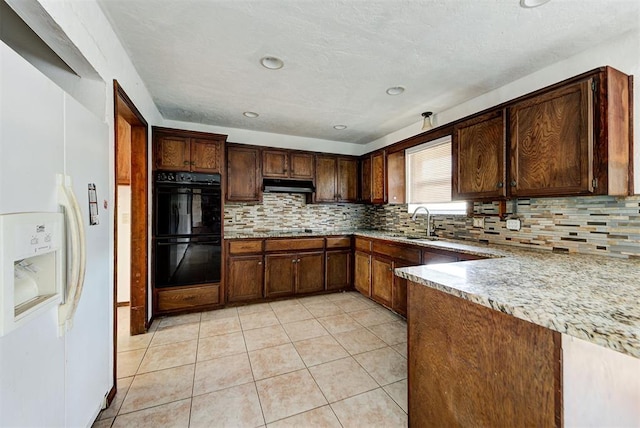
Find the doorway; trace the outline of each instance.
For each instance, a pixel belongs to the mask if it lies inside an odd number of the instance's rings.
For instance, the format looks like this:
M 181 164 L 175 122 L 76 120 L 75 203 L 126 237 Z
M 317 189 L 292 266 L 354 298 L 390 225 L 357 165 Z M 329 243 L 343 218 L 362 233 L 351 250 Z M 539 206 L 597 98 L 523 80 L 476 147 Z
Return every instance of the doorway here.
M 117 358 L 118 306 L 128 306 L 128 317 L 122 317 L 129 320 L 128 328 L 130 335 L 146 333 L 148 326 L 148 178 L 148 124 L 118 82 L 114 79 L 115 161 L 116 193 L 115 201 L 114 260 L 114 362 Z M 116 364 L 114 363 L 114 384 L 116 379 Z

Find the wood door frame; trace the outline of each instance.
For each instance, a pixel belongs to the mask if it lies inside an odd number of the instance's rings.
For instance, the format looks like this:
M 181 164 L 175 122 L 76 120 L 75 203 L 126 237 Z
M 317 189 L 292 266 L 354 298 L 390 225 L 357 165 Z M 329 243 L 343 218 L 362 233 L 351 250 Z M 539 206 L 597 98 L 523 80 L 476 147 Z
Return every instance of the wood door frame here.
M 113 82 L 114 98 L 114 182 L 116 188 L 114 206 L 115 217 L 114 226 L 114 297 L 113 307 L 114 315 L 114 385 L 108 397 L 109 404 L 116 392 L 117 368 L 117 259 L 118 237 L 117 204 L 118 129 L 118 117 L 124 118 L 131 126 L 131 184 L 131 255 L 130 266 L 131 270 L 130 321 L 130 331 L 131 335 L 145 333 L 149 327 L 148 318 L 148 284 L 149 278 L 148 271 L 149 261 L 148 205 L 148 123 L 115 78 Z

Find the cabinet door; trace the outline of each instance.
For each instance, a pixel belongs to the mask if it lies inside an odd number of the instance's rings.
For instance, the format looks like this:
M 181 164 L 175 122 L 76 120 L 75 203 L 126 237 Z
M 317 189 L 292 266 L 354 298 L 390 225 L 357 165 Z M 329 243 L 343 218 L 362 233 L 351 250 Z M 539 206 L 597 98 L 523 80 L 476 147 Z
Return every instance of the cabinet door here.
M 303 153 L 292 152 L 290 155 L 290 177 L 297 179 L 307 179 L 312 180 L 314 177 L 314 158 L 312 154 L 308 153 Z
M 394 275 L 393 278 L 392 303 L 391 307 L 397 313 L 406 317 L 407 315 L 407 280 Z M 393 262 L 393 269 L 408 266 L 408 264 L 401 262 Z
M 506 145 L 506 133 L 503 109 L 457 125 L 454 129 L 452 141 L 453 173 L 452 199 L 461 199 L 488 198 L 493 197 L 500 198 L 506 196 L 505 169 Z
M 284 254 L 280 255 L 265 255 L 265 297 L 269 298 L 274 297 L 292 295 L 294 291 L 295 269 L 297 261 L 297 254 Z
M 326 290 L 335 290 L 347 288 L 351 286 L 351 250 L 344 250 L 340 251 L 326 251 Z
M 158 136 L 156 140 L 155 149 L 155 163 L 156 169 L 161 170 L 186 171 L 190 171 L 190 138 L 163 136 Z
M 387 198 L 386 191 L 386 182 L 385 159 L 384 150 L 371 155 L 372 180 L 371 187 L 372 196 L 370 201 L 375 204 L 381 204 L 385 203 Z
M 367 297 L 371 296 L 370 286 L 371 280 L 371 256 L 368 254 L 356 251 L 354 256 L 355 262 L 355 272 L 354 281 L 356 290 Z
M 393 204 L 401 204 L 405 203 L 405 155 L 404 150 L 396 152 L 387 155 L 387 168 L 388 190 L 388 203 Z
M 212 173 L 222 173 L 222 145 L 220 142 L 203 139 L 192 138 L 191 141 L 191 169 L 193 172 Z
M 382 304 L 391 307 L 392 303 L 393 273 L 393 264 L 391 260 L 372 256 L 371 283 L 371 297 L 375 300 Z
M 336 189 L 336 158 L 327 156 L 316 156 L 316 187 L 315 202 L 335 202 L 337 194 Z
M 289 176 L 288 153 L 287 151 L 273 150 L 262 150 L 262 169 L 263 177 L 282 178 L 286 178 Z
M 368 156 L 361 160 L 361 201 L 366 203 L 370 203 L 372 198 L 371 187 L 372 174 L 371 169 L 371 158 L 372 157 Z
M 234 302 L 258 299 L 263 298 L 263 286 L 264 280 L 263 257 L 260 255 L 248 256 L 230 257 L 228 263 L 228 271 L 227 294 L 229 302 Z
M 512 196 L 540 196 L 582 194 L 592 192 L 593 164 L 593 103 L 592 78 L 516 103 L 510 110 L 511 157 L 510 192 Z
M 259 180 L 260 175 L 259 162 L 259 150 L 254 148 L 234 147 L 229 146 L 227 150 L 227 188 L 226 199 L 229 201 L 259 201 L 260 197 Z
M 358 182 L 357 179 L 357 160 L 348 158 L 338 158 L 337 163 L 337 200 L 343 202 L 357 202 L 357 197 Z
M 324 252 L 315 252 L 313 253 L 299 253 L 297 258 L 296 267 L 296 285 L 295 289 L 296 293 L 304 293 L 315 292 L 324 290 Z

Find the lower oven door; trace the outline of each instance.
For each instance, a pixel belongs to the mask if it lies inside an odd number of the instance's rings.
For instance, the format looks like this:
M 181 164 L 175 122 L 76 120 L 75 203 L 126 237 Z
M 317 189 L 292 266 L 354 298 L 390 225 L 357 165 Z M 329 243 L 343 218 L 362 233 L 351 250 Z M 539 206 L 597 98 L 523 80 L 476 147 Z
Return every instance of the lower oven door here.
M 155 250 L 155 288 L 161 288 L 212 283 L 219 283 L 221 276 L 221 238 L 217 236 L 210 237 L 186 237 L 160 238 L 156 239 Z

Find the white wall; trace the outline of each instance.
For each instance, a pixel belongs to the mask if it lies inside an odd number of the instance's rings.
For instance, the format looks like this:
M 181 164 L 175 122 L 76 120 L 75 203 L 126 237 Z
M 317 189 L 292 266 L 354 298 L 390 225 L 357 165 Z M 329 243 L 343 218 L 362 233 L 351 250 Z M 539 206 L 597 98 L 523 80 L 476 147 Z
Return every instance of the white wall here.
M 635 82 L 634 103 L 636 107 L 634 113 L 634 161 L 635 171 L 640 171 L 640 128 L 638 124 L 640 100 L 640 31 L 634 31 L 616 39 L 607 41 L 588 50 L 505 85 L 498 89 L 441 112 L 435 112 L 435 125 L 440 126 L 531 92 L 601 66 L 609 65 L 627 74 L 634 75 Z M 421 121 L 387 135 L 366 145 L 364 152 L 369 152 L 386 146 L 418 134 L 422 132 Z M 635 173 L 635 186 L 636 192 L 640 192 L 640 173 Z
M 363 145 L 357 144 L 343 143 L 335 141 L 303 137 L 263 132 L 234 128 L 230 128 L 186 122 L 170 120 L 163 120 L 163 126 L 180 129 L 216 133 L 228 135 L 227 141 L 237 143 L 292 149 L 309 150 L 328 153 L 332 153 L 350 155 L 360 155 L 365 153 Z
M 562 338 L 563 366 L 563 387 L 564 423 L 566 427 L 640 427 L 640 359 L 635 358 L 564 334 Z
M 131 187 L 127 185 L 119 185 L 117 189 L 118 213 L 118 228 L 118 239 L 117 258 L 118 262 L 117 271 L 117 303 L 130 302 L 130 276 L 131 246 Z

